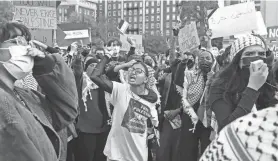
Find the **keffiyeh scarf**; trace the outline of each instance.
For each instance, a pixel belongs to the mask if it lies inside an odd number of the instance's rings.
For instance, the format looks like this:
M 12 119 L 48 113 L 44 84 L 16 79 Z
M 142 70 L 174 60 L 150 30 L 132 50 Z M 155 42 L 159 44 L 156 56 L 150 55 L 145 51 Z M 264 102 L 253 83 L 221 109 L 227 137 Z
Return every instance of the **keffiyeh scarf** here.
M 247 115 L 236 120 L 227 126 L 220 132 L 218 137 L 213 141 L 203 154 L 200 161 L 250 161 L 274 161 L 278 160 L 278 104 L 273 109 L 273 107 L 262 110 L 261 111 L 253 112 Z
M 87 99 L 89 97 L 87 97 L 89 93 L 90 99 L 91 100 L 93 99 L 91 94 L 91 90 L 99 88 L 89 77 L 85 71 L 83 74 L 82 90 L 82 98 L 85 108 L 86 113 L 87 111 L 87 103 L 86 105 Z

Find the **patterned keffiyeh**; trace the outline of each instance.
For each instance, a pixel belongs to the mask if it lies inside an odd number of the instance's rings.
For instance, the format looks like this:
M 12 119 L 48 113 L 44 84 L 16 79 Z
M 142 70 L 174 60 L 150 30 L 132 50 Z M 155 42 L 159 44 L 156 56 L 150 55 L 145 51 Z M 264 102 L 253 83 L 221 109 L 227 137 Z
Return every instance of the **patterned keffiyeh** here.
M 274 108 L 273 107 L 262 110 L 261 111 L 253 112 L 247 115 L 236 120 L 227 126 L 220 132 L 218 137 L 213 141 L 203 154 L 200 161 L 260 161 L 278 161 L 278 104 Z

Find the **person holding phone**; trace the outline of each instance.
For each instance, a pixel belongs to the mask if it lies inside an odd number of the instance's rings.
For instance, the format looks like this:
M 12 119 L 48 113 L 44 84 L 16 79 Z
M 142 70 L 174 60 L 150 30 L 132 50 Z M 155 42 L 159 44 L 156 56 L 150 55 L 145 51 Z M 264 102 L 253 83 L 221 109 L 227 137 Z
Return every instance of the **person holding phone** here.
M 232 61 L 228 66 L 217 75 L 213 81 L 209 92 L 210 94 L 208 99 L 210 107 L 215 114 L 218 125 L 218 131 L 236 119 L 245 115 L 249 113 L 253 110 L 255 111 L 261 109 L 271 106 L 270 103 L 274 99 L 275 93 L 275 89 L 270 84 L 274 84 L 272 74 L 269 70 L 268 65 L 265 61 L 268 56 L 267 48 L 265 44 L 262 39 L 256 36 L 252 35 L 246 35 L 237 39 L 233 42 L 231 47 L 230 54 Z M 260 61 L 257 63 L 258 59 Z

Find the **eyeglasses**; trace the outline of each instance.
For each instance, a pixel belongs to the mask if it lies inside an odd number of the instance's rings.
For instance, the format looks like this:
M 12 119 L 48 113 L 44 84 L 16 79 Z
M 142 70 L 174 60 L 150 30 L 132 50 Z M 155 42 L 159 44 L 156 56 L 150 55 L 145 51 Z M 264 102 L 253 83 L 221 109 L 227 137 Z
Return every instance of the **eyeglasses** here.
M 18 45 L 25 46 L 29 45 L 29 44 L 25 38 L 26 37 L 20 36 L 15 37 L 17 38 L 10 39 L 3 42 L 14 43 L 16 43 Z
M 146 72 L 139 68 L 130 68 L 129 67 L 128 72 L 132 73 L 130 72 L 135 72 L 136 75 L 141 74 Z

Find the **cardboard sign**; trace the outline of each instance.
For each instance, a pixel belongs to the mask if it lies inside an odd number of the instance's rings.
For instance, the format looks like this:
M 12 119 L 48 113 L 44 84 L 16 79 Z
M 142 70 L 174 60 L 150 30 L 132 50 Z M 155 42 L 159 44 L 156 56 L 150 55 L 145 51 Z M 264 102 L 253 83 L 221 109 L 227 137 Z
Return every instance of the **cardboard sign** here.
M 88 30 L 74 30 L 70 31 L 64 31 L 64 32 L 66 35 L 65 39 L 71 39 L 84 38 L 88 38 L 89 36 Z
M 52 30 L 36 29 L 30 29 L 30 34 L 31 32 L 32 38 L 33 40 L 37 40 L 49 46 L 52 46 L 53 44 L 53 37 Z
M 190 51 L 190 50 L 195 48 L 199 46 L 200 45 L 200 41 L 198 35 L 196 27 L 196 23 L 194 22 L 189 23 L 191 24 L 185 25 L 185 27 L 180 30 L 179 35 L 178 37 L 180 50 L 183 52 Z
M 278 26 L 271 26 L 273 27 L 269 27 L 267 28 L 268 34 L 268 38 L 273 38 L 271 39 L 275 38 L 273 39 L 278 38 Z
M 18 20 L 22 21 L 23 24 L 29 28 L 46 29 L 56 29 L 57 27 L 56 8 L 46 7 L 38 7 L 20 6 L 15 6 L 14 11 L 14 15 L 13 20 Z
M 143 44 L 142 39 L 142 35 L 134 35 L 131 34 L 127 35 L 120 35 L 120 39 L 122 43 L 122 47 L 121 50 L 124 51 L 129 51 L 130 49 L 130 45 L 127 41 L 127 36 L 131 37 L 135 42 L 136 44 L 136 50 L 142 52 L 144 52 Z
M 208 20 L 209 24 L 209 27 L 212 31 L 212 38 L 223 37 L 248 32 L 253 30 L 257 30 L 257 19 L 255 6 L 254 2 L 246 2 L 248 3 L 243 3 L 229 6 L 217 9 Z
M 13 4 L 16 6 L 22 6 L 37 7 L 51 7 L 56 8 L 56 1 L 50 0 L 40 0 L 42 1 L 37 0 L 39 1 L 35 0 L 37 1 L 31 0 L 15 0 L 17 1 L 13 1 Z

